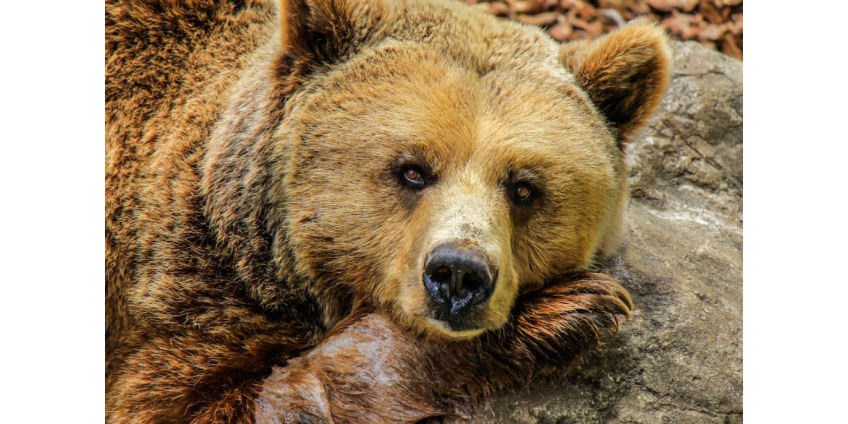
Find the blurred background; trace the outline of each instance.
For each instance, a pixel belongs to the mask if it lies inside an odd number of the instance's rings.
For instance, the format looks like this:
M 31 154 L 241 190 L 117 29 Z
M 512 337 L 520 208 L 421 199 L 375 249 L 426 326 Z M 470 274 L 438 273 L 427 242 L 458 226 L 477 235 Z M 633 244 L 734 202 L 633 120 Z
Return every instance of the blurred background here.
M 582 39 L 592 39 L 631 20 L 657 21 L 668 31 L 671 39 L 697 41 L 709 48 L 716 50 L 738 59 L 743 60 L 743 9 L 742 0 L 597 0 L 593 1 L 571 0 L 499 0 L 493 1 L 463 0 L 464 2 L 491 14 L 542 27 L 555 39 L 562 41 Z

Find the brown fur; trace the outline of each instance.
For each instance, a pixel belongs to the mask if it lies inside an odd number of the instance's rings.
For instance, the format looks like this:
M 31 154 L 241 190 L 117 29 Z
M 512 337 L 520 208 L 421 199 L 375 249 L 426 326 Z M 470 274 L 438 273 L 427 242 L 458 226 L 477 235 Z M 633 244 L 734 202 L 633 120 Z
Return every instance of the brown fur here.
M 598 343 L 598 331 L 614 326 L 614 315 L 629 312 L 629 297 L 615 282 L 597 274 L 574 278 L 615 247 L 627 194 L 621 146 L 652 112 L 667 81 L 668 61 L 662 34 L 652 26 L 631 26 L 592 44 L 558 45 L 537 29 L 500 21 L 456 3 L 439 0 L 413 2 L 318 0 L 283 1 L 281 7 L 261 1 L 135 0 L 106 4 L 106 416 L 108 422 L 252 422 L 277 416 L 285 422 L 314 418 L 331 422 L 413 421 L 432 415 L 467 414 L 481 395 L 522 382 L 545 368 L 564 365 L 579 352 Z M 502 273 L 491 300 L 477 319 L 486 332 L 454 333 L 429 321 L 420 278 L 423 256 L 443 239 L 480 246 Z M 393 179 L 400 166 L 411 161 L 423 167 L 437 184 L 420 192 L 407 192 Z M 509 204 L 503 186 L 518 178 L 534 182 L 540 195 L 532 207 L 519 210 Z

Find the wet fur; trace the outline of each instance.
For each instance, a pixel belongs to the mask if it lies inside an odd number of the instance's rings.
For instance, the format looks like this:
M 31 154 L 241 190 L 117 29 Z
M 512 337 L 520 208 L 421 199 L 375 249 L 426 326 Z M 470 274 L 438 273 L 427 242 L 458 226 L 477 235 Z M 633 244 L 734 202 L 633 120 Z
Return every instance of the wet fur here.
M 435 415 L 468 413 L 481 395 L 524 382 L 544 368 L 562 366 L 581 351 L 598 343 L 599 332 L 614 325 L 614 315 L 629 312 L 627 293 L 606 276 L 578 274 L 615 247 L 627 195 L 621 147 L 656 106 L 669 70 L 662 34 L 650 25 L 625 28 L 611 44 L 557 45 L 538 30 L 496 20 L 454 2 L 378 3 L 355 7 L 345 2 L 282 2 L 285 13 L 265 2 L 159 1 L 106 2 L 106 422 L 254 422 L 285 411 L 296 420 L 310 415 L 332 422 L 414 420 Z M 500 196 L 478 200 L 491 224 L 489 242 L 501 250 L 502 271 L 512 276 L 487 311 L 486 326 L 499 329 L 471 340 L 451 342 L 407 311 L 424 307 L 403 269 L 424 248 L 414 241 L 436 236 L 438 210 L 453 207 L 445 202 L 497 186 L 499 174 L 484 166 L 506 160 L 548 164 L 550 191 L 544 211 L 530 218 L 512 214 Z M 445 182 L 436 192 L 417 199 L 399 191 L 386 180 L 392 163 L 374 164 L 376 157 L 394 161 L 402 151 L 420 155 Z M 401 135 L 411 120 L 397 120 L 397 112 L 417 119 L 415 146 L 384 143 L 386 134 Z M 491 141 L 478 168 L 458 167 L 481 137 Z M 471 81 L 491 81 L 487 93 L 511 100 L 499 103 L 482 102 Z M 583 202 L 576 204 L 553 188 L 566 176 Z M 534 143 L 512 141 L 545 127 Z M 637 58 L 627 54 L 627 39 L 639 40 Z M 408 74 L 410 86 L 397 88 L 391 78 Z M 402 391 L 379 386 L 379 381 L 399 381 Z M 372 350 L 380 347 L 385 361 L 374 364 Z M 573 163 L 556 160 L 567 155 L 587 158 Z M 521 218 L 531 223 L 517 230 L 510 223 Z M 364 149 L 361 140 L 375 140 Z

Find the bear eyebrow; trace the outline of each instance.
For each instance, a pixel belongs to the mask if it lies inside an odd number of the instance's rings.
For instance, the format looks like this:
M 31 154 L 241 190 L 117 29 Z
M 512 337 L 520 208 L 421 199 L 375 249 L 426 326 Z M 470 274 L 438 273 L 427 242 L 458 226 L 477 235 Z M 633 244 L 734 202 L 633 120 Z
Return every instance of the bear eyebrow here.
M 540 185 L 542 179 L 540 174 L 534 169 L 524 166 L 513 168 L 509 170 L 508 183 L 522 181 L 530 183 L 537 187 Z
M 392 169 L 398 172 L 405 166 L 412 165 L 416 165 L 422 168 L 429 178 L 436 180 L 439 178 L 438 166 L 434 161 L 432 157 L 425 152 L 424 149 L 415 147 L 405 151 L 396 157 L 392 165 Z

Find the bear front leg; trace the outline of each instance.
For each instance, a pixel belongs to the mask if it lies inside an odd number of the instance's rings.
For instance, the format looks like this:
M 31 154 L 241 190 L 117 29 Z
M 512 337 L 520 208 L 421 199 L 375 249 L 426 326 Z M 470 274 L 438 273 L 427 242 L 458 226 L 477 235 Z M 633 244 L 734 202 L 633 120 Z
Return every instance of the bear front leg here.
M 316 347 L 305 355 L 291 360 L 283 367 L 275 367 L 271 376 L 264 380 L 262 391 L 257 399 L 256 423 L 413 423 L 430 416 L 449 415 L 466 415 L 470 413 L 470 393 L 463 392 L 451 382 L 436 382 L 430 380 L 444 375 L 440 364 L 433 362 L 436 356 L 448 353 L 444 346 L 433 346 L 426 340 L 404 331 L 383 315 L 375 313 L 361 313 L 344 320 Z M 449 396 L 438 396 L 447 392 Z
M 431 416 L 468 416 L 483 396 L 508 387 L 527 384 L 534 375 L 566 365 L 581 353 L 597 345 L 603 331 L 617 329 L 617 315 L 628 315 L 632 306 L 628 293 L 610 277 L 596 273 L 587 273 L 576 278 L 523 296 L 517 302 L 512 319 L 505 327 L 472 340 L 440 342 L 413 335 L 399 328 L 381 314 L 363 314 L 347 319 L 315 349 L 281 367 L 275 368 L 271 377 L 266 379 L 257 400 L 256 423 L 283 423 L 306 422 L 346 423 L 415 422 Z

